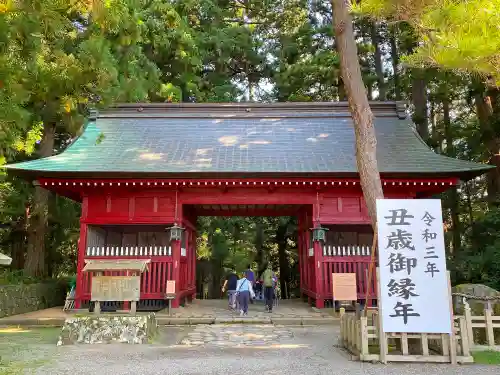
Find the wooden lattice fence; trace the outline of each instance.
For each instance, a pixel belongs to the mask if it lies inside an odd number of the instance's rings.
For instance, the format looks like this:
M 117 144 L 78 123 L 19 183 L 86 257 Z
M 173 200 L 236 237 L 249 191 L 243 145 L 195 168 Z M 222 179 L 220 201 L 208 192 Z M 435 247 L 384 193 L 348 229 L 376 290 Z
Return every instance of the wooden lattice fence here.
M 465 317 L 459 316 L 454 318 L 454 335 L 440 334 L 381 333 L 378 324 L 379 319 L 377 310 L 367 317 L 356 314 L 348 314 L 341 310 L 341 327 L 340 344 L 361 361 L 379 361 L 383 363 L 392 362 L 419 362 L 442 363 L 472 363 L 473 359 L 470 350 L 466 321 Z

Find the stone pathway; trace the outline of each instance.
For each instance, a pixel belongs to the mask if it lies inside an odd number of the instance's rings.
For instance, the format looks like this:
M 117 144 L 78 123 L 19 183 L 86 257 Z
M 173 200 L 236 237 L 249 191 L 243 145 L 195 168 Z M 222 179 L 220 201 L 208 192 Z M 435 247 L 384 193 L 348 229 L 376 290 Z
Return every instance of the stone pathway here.
M 269 324 L 271 323 L 285 325 L 312 325 L 333 324 L 338 323 L 337 319 L 333 317 L 331 311 L 316 309 L 299 300 L 289 300 L 281 301 L 279 306 L 275 306 L 272 313 L 266 313 L 263 302 L 257 301 L 249 306 L 248 317 L 240 317 L 237 312 L 232 312 L 227 309 L 227 300 L 197 300 L 192 304 L 173 310 L 171 316 L 168 316 L 168 310 L 162 310 L 156 315 L 160 324 L 197 324 L 240 323 Z
M 338 324 L 338 319 L 333 317 L 330 309 L 318 310 L 299 300 L 284 300 L 269 313 L 265 312 L 264 304 L 260 300 L 250 305 L 248 317 L 240 317 L 238 313 L 229 311 L 227 307 L 227 300 L 197 300 L 193 303 L 173 310 L 170 316 L 167 308 L 156 313 L 157 320 L 160 325 L 175 325 L 218 324 L 228 323 L 239 324 L 244 323 L 255 324 L 304 325 Z M 25 327 L 38 326 L 62 326 L 66 318 L 70 317 L 78 312 L 67 313 L 62 311 L 62 306 L 8 317 L 0 319 L 0 326 L 21 326 Z M 81 312 L 87 314 L 88 309 Z
M 291 330 L 287 329 L 283 326 L 265 325 L 219 325 L 199 325 L 180 342 L 181 345 L 195 346 L 210 345 L 214 345 L 220 347 L 231 347 L 235 348 L 242 347 L 261 347 L 281 344 L 286 341 L 293 339 L 294 336 Z

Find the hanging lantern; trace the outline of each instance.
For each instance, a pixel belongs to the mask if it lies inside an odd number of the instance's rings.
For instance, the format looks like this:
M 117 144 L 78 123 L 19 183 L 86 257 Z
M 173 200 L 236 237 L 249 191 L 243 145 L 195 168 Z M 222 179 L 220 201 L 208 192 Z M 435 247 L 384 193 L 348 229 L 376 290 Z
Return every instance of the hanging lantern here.
M 311 229 L 313 236 L 313 241 L 318 242 L 326 242 L 326 233 L 328 230 L 328 228 L 325 228 L 320 225 L 322 224 L 316 224 L 318 225 L 314 228 L 311 228 Z
M 170 230 L 170 241 L 180 241 L 182 238 L 183 231 L 186 229 L 177 225 L 177 223 L 173 223 L 175 224 L 171 227 L 170 228 L 166 228 Z

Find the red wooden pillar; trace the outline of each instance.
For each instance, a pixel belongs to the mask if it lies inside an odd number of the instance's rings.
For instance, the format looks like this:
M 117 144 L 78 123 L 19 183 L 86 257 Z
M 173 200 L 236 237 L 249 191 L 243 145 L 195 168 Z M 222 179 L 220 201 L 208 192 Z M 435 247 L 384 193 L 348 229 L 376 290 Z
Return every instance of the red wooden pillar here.
M 84 196 L 82 200 L 82 209 L 81 213 L 80 234 L 78 246 L 77 267 L 77 275 L 75 295 L 75 309 L 81 308 L 81 304 L 83 296 L 84 288 L 84 280 L 83 276 L 84 260 L 87 244 L 87 224 L 82 222 L 87 219 L 88 213 L 88 197 Z
M 314 287 L 315 289 L 314 278 L 314 271 L 311 266 L 311 258 L 309 255 L 309 250 L 311 242 L 310 240 L 311 234 L 307 227 L 309 223 L 306 219 L 306 226 L 303 231 L 304 235 L 305 252 L 304 253 L 305 264 L 307 281 L 307 288 L 309 292 L 315 292 Z M 309 304 L 312 304 L 312 297 L 308 294 L 308 300 Z
M 180 295 L 179 297 L 180 289 L 180 268 L 181 246 L 181 240 L 174 240 L 171 242 L 172 256 L 173 263 L 172 268 L 172 280 L 175 280 L 175 288 L 176 298 L 172 302 L 172 307 L 177 309 L 180 305 Z
M 319 241 L 314 241 L 313 245 L 314 253 L 313 271 L 315 287 L 316 299 L 316 308 L 324 308 L 324 300 L 325 292 L 323 289 L 324 282 L 323 281 L 323 268 L 322 270 L 323 256 L 322 243 Z
M 196 257 L 197 259 L 196 252 L 196 232 L 197 231 L 193 230 L 192 235 L 192 242 L 191 251 L 192 255 L 191 262 L 192 271 L 191 282 L 191 287 L 193 288 L 192 299 L 196 299 Z
M 302 293 L 304 286 L 304 270 L 303 249 L 303 241 L 302 237 L 301 222 L 299 218 L 298 235 L 298 250 L 300 281 L 300 295 L 302 298 Z

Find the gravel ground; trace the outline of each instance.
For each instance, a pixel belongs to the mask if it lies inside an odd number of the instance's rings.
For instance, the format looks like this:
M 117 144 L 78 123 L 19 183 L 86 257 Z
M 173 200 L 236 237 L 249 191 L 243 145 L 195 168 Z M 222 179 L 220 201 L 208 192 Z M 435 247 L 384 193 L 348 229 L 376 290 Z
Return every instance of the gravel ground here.
M 69 346 L 57 348 L 51 361 L 36 370 L 35 374 L 69 374 L 73 375 L 88 374 L 147 375 L 160 374 L 164 375 L 171 374 L 179 375 L 196 374 L 281 374 L 293 375 L 336 374 L 410 375 L 414 374 L 433 375 L 477 375 L 500 374 L 500 366 L 452 365 L 375 365 L 350 361 L 345 353 L 334 346 L 338 332 L 336 328 L 314 327 L 280 328 L 288 332 L 277 342 L 273 342 L 266 346 L 247 346 L 236 343 L 234 345 L 222 346 L 209 343 L 193 346 L 180 344 L 185 337 L 198 333 L 191 328 L 166 328 L 159 341 L 151 345 L 107 345 Z M 228 326 L 210 326 L 210 332 L 221 330 L 221 336 L 227 336 Z M 231 328 L 237 336 L 241 336 L 237 328 Z

